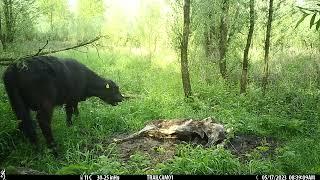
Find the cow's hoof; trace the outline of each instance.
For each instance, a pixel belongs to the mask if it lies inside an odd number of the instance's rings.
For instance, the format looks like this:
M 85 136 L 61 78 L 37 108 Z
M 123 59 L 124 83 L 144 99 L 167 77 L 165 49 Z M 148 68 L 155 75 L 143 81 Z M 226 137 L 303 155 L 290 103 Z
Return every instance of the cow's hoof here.
M 70 127 L 71 127 L 73 123 L 71 122 L 73 121 L 67 121 L 67 126 Z
M 59 153 L 59 149 L 57 145 L 58 144 L 52 143 L 49 147 L 50 151 L 54 156 L 55 157 L 57 158 L 59 154 L 58 151 Z
M 33 150 L 38 153 L 39 153 L 41 148 L 40 148 L 39 144 L 34 144 L 33 146 Z
M 59 154 L 57 150 L 53 150 L 52 153 L 56 159 L 57 158 L 59 157 Z

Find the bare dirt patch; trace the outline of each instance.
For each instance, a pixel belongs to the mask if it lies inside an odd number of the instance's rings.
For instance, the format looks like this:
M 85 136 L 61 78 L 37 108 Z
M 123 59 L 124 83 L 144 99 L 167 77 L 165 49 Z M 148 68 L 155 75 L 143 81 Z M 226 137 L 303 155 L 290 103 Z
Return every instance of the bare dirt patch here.
M 241 158 L 246 158 L 246 155 L 256 150 L 258 152 L 263 156 L 261 157 L 268 157 L 273 156 L 274 153 L 277 146 L 278 148 L 279 144 L 280 143 L 273 138 L 269 137 L 261 137 L 254 135 L 244 135 L 239 134 L 241 135 L 237 135 L 233 138 L 227 143 L 226 142 L 225 148 L 229 149 L 232 153 L 233 154 Z
M 149 156 L 153 162 L 162 162 L 169 159 L 173 158 L 175 154 L 176 145 L 185 142 L 204 146 L 209 147 L 222 142 L 225 138 L 226 133 L 223 125 L 219 124 L 212 118 L 209 117 L 202 120 L 182 119 L 157 120 L 147 123 L 145 127 L 138 132 L 131 134 L 131 135 L 115 137 L 113 142 L 117 143 L 120 151 L 120 156 L 122 160 L 127 161 L 130 157 L 132 155 L 137 152 L 141 152 Z
M 126 162 L 130 159 L 130 156 L 138 152 L 142 153 L 150 157 L 151 161 L 154 163 L 164 162 L 165 161 L 173 158 L 175 154 L 175 150 L 178 143 L 171 140 L 163 140 L 155 139 L 147 137 L 141 137 L 143 138 L 134 139 L 120 143 L 118 145 L 120 156 L 121 159 Z
M 138 152 L 142 153 L 150 157 L 151 161 L 154 163 L 164 162 L 165 161 L 173 158 L 176 154 L 176 146 L 180 144 L 186 144 L 201 145 L 205 148 L 215 148 L 214 146 L 206 147 L 204 142 L 196 139 L 184 141 L 179 140 L 167 139 L 157 139 L 150 137 L 139 137 L 124 142 L 118 143 L 118 147 L 121 160 L 128 161 L 132 155 Z M 235 155 L 241 159 L 241 160 L 245 160 L 249 158 L 247 155 L 255 151 L 263 157 L 271 157 L 275 154 L 275 149 L 279 146 L 279 142 L 274 139 L 270 137 L 261 137 L 254 135 L 237 135 L 225 143 L 224 147 L 229 150 Z
M 114 138 L 114 142 L 116 142 L 119 148 L 120 158 L 124 161 L 128 161 L 132 155 L 138 152 L 142 153 L 150 157 L 150 158 L 153 163 L 162 162 L 171 159 L 175 156 L 176 146 L 182 143 L 187 143 L 197 145 L 201 145 L 205 148 L 215 148 L 215 145 L 222 143 L 226 149 L 230 150 L 232 154 L 238 156 L 242 160 L 246 159 L 250 157 L 250 153 L 254 152 L 263 158 L 268 157 L 272 157 L 276 148 L 279 144 L 275 139 L 268 137 L 260 137 L 254 134 L 250 135 L 239 134 L 234 136 L 233 138 L 228 138 L 228 130 L 225 130 L 223 125 L 217 123 L 214 119 L 209 117 L 202 120 L 181 119 L 165 120 L 158 120 L 150 122 L 140 131 L 129 135 L 121 135 Z

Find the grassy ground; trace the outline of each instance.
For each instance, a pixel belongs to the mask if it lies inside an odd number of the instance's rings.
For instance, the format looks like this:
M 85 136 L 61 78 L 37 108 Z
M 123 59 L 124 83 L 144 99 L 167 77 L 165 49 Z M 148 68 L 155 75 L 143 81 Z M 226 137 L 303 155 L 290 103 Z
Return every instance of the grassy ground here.
M 84 54 L 77 52 L 58 54 L 64 57 L 74 57 L 101 75 L 114 80 L 118 83 L 125 94 L 133 94 L 139 97 L 125 102 L 116 107 L 105 105 L 98 99 L 94 98 L 81 103 L 79 107 L 80 115 L 74 119 L 74 125 L 68 129 L 65 122 L 65 113 L 61 107 L 56 108 L 53 118 L 53 132 L 63 154 L 58 158 L 54 158 L 46 147 L 43 138 L 38 128 L 38 133 L 41 140 L 42 148 L 41 153 L 34 152 L 29 144 L 16 129 L 16 123 L 3 88 L 0 82 L 0 167 L 11 169 L 18 167 L 25 167 L 52 174 L 77 174 L 85 172 L 111 174 L 167 174 L 171 173 L 178 174 L 320 174 L 320 94 L 314 66 L 310 65 L 312 58 L 303 56 L 291 57 L 283 56 L 283 60 L 277 62 L 273 67 L 282 68 L 272 76 L 270 90 L 264 98 L 254 76 L 257 72 L 252 75 L 247 96 L 238 94 L 238 85 L 234 83 L 223 83 L 218 75 L 212 76 L 211 83 L 205 83 L 196 68 L 191 71 L 193 90 L 195 94 L 194 101 L 188 103 L 183 97 L 179 66 L 171 57 L 158 56 L 151 58 L 124 52 L 100 52 L 100 57 L 95 53 Z M 207 148 L 185 144 L 178 145 L 172 158 L 162 161 L 153 162 L 153 156 L 138 151 L 125 160 L 120 158 L 119 148 L 116 144 L 110 143 L 110 139 L 118 134 L 125 134 L 136 131 L 142 128 L 146 122 L 156 119 L 185 118 L 201 119 L 209 116 L 213 116 L 229 127 L 233 127 L 235 134 L 249 134 L 264 137 L 274 138 L 279 144 L 272 154 L 267 156 L 262 154 L 271 147 L 268 143 L 246 152 L 244 159 L 221 147 L 215 148 Z M 159 145 L 156 151 L 159 155 L 165 153 Z

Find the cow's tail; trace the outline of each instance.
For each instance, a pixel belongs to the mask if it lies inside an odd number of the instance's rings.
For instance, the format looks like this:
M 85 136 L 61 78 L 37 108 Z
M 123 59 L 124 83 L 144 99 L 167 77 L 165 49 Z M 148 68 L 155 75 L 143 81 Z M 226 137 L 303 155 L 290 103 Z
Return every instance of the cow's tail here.
M 19 90 L 18 86 L 18 80 L 16 77 L 16 69 L 14 66 L 10 66 L 4 73 L 3 78 L 3 80 L 5 87 L 12 109 L 16 116 L 19 122 L 19 128 L 25 135 L 30 141 L 33 144 L 37 144 L 37 140 L 35 127 L 32 120 L 30 113 L 30 110 L 29 110 L 24 102 Z

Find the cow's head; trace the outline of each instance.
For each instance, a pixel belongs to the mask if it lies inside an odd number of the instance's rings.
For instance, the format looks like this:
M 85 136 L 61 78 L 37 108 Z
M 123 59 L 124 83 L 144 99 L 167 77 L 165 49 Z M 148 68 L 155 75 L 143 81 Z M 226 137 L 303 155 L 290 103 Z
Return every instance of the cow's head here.
M 99 97 L 104 101 L 107 103 L 112 105 L 115 106 L 120 102 L 122 102 L 124 98 L 121 94 L 119 88 L 119 87 L 116 83 L 111 80 L 106 80 L 106 81 L 103 88 L 103 93 L 102 91 Z

